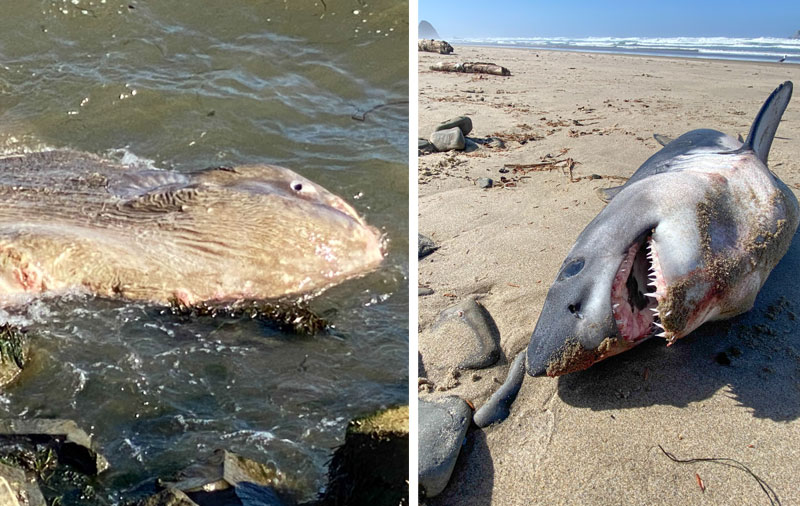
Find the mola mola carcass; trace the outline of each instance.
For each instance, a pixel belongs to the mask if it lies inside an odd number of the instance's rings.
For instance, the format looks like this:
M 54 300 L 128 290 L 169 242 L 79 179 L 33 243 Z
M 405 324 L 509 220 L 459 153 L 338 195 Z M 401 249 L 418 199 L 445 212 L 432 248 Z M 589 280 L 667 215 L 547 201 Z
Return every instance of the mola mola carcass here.
M 39 294 L 75 291 L 147 302 L 191 306 L 200 302 L 229 302 L 239 300 L 271 300 L 318 292 L 336 283 L 371 271 L 383 258 L 380 234 L 366 223 L 345 201 L 288 169 L 269 165 L 251 165 L 208 169 L 185 173 L 133 168 L 86 153 L 63 150 L 0 156 L 0 304 L 14 304 Z
M 583 369 L 610 356 L 623 352 L 651 337 L 660 335 L 670 344 L 707 322 L 732 317 L 749 310 L 772 269 L 787 251 L 798 225 L 799 208 L 794 194 L 767 167 L 767 157 L 780 120 L 791 97 L 792 82 L 785 82 L 771 94 L 757 115 L 744 143 L 715 130 L 693 130 L 679 137 L 647 160 L 623 186 L 605 191 L 610 202 L 581 233 L 563 263 L 547 295 L 526 353 L 528 374 L 555 376 Z

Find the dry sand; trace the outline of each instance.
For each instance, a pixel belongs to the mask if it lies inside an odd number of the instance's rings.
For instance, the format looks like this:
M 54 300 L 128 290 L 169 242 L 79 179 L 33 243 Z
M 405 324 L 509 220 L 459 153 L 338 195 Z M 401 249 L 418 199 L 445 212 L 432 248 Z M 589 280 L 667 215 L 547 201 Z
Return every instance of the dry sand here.
M 594 189 L 619 185 L 661 147 L 653 138 L 654 132 L 674 137 L 694 128 L 710 128 L 745 137 L 762 102 L 779 83 L 792 79 L 800 87 L 800 66 L 790 65 L 488 48 L 457 47 L 454 56 L 419 53 L 420 136 L 427 137 L 438 122 L 466 113 L 474 120 L 473 139 L 497 134 L 506 139 L 507 148 L 421 155 L 419 163 L 419 229 L 442 247 L 419 263 L 419 280 L 436 293 L 419 298 L 420 343 L 430 336 L 427 331 L 441 310 L 474 294 L 488 310 L 499 329 L 503 356 L 497 366 L 453 379 L 435 351 L 420 358 L 420 373 L 433 382 L 433 392 L 421 387 L 420 398 L 455 394 L 480 406 L 504 378 L 511 359 L 526 347 L 550 284 L 577 235 L 603 207 Z M 507 421 L 483 430 L 472 427 L 447 489 L 427 504 L 446 505 L 565 504 L 770 504 L 759 483 L 745 471 L 717 463 L 674 463 L 663 454 L 658 445 L 681 459 L 727 457 L 747 466 L 777 493 L 782 504 L 800 504 L 800 243 L 797 237 L 787 255 L 773 272 L 751 312 L 731 320 L 705 326 L 668 349 L 659 338 L 581 372 L 555 379 L 527 377 Z M 800 88 L 785 114 L 769 157 L 771 169 L 797 193 L 800 186 Z M 428 65 L 441 61 L 491 61 L 510 68 L 512 77 L 429 72 Z M 503 165 L 540 163 L 548 155 L 561 162 L 556 170 L 500 174 Z M 477 178 L 507 176 L 511 185 L 483 190 L 474 184 Z M 457 335 L 450 346 L 459 348 Z

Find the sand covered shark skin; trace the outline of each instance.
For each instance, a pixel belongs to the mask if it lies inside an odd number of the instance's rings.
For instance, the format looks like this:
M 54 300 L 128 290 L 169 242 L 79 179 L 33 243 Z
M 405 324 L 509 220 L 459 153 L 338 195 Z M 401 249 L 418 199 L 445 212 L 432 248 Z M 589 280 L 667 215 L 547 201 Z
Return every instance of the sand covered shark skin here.
M 88 153 L 64 150 L 0 156 L 0 305 L 14 306 L 41 295 L 74 291 L 153 303 L 191 306 L 200 302 L 228 302 L 238 300 L 271 300 L 316 293 L 332 285 L 374 269 L 384 258 L 381 237 L 344 200 L 288 169 L 271 165 L 254 165 L 206 169 L 187 173 L 133 168 Z
M 770 95 L 758 114 L 744 143 L 715 130 L 695 130 L 680 136 L 647 160 L 623 186 L 605 191 L 610 202 L 580 234 L 550 288 L 526 353 L 528 374 L 556 376 L 588 368 L 596 362 L 629 349 L 654 335 L 665 338 L 669 345 L 709 321 L 729 318 L 749 310 L 772 269 L 787 251 L 798 225 L 799 205 L 792 192 L 767 167 L 767 156 L 781 117 L 792 95 L 792 82 L 785 82 Z

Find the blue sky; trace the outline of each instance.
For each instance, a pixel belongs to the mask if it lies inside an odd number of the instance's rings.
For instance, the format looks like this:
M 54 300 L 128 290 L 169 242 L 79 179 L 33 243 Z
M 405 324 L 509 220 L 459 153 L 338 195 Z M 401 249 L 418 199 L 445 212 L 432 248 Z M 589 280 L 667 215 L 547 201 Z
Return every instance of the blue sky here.
M 578 37 L 587 36 L 660 36 L 788 37 L 800 29 L 800 0 L 783 1 L 753 0 L 748 2 L 715 0 L 607 1 L 575 0 L 571 1 L 475 0 L 419 0 L 419 21 L 428 20 L 443 38 L 465 37 L 508 36 Z

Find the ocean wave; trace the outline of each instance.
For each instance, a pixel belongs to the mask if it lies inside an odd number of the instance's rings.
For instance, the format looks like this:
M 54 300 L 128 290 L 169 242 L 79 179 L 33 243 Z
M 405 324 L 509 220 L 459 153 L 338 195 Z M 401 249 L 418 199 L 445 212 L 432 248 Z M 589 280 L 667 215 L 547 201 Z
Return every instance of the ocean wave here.
M 472 38 L 452 39 L 452 42 L 473 45 L 491 45 L 521 47 L 532 47 L 552 49 L 647 54 L 684 57 L 697 57 L 769 61 L 776 60 L 785 56 L 796 61 L 800 58 L 800 39 L 794 39 L 770 37 L 740 38 L 718 37 L 583 37 L 579 38 L 561 37 L 485 37 L 483 38 Z

